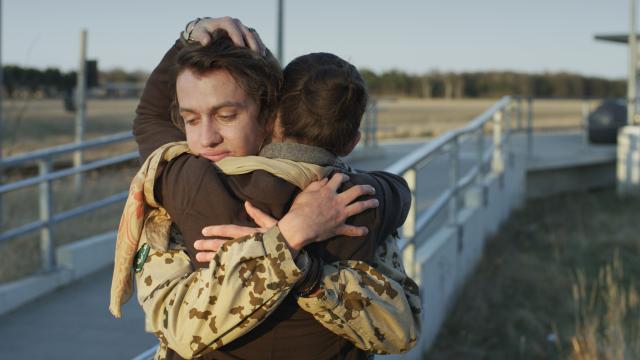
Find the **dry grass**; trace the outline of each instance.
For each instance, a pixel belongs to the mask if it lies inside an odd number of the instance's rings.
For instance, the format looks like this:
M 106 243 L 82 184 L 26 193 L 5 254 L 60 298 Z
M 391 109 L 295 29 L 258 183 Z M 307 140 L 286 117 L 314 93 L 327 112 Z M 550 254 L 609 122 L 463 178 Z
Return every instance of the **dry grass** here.
M 614 346 L 620 339 L 619 331 L 632 336 L 633 331 L 619 324 L 640 323 L 638 311 L 621 313 L 621 298 L 626 298 L 627 306 L 636 302 L 632 286 L 640 277 L 640 223 L 636 220 L 640 208 L 640 198 L 620 198 L 611 190 L 599 192 L 565 195 L 528 202 L 524 208 L 514 213 L 498 234 L 487 245 L 484 257 L 473 276 L 468 281 L 427 358 L 434 359 L 566 359 L 571 357 L 577 343 L 582 353 L 593 353 L 592 349 L 614 351 Z M 587 291 L 587 284 L 598 284 L 599 307 L 585 307 L 594 291 Z M 620 262 L 625 264 L 625 276 L 624 287 L 618 275 L 621 268 L 617 262 L 610 264 L 618 251 Z M 598 319 L 597 331 L 589 330 L 589 326 L 593 327 L 593 319 Z M 572 291 L 574 287 L 579 295 L 575 301 Z M 582 344 L 598 344 L 589 349 Z M 581 360 L 589 357 L 573 357 Z
M 62 100 L 30 100 L 8 100 L 3 103 L 4 116 L 3 153 L 5 157 L 15 154 L 67 143 L 74 141 L 75 114 L 64 110 Z M 87 139 L 123 131 L 130 131 L 135 114 L 136 100 L 89 100 L 87 106 L 87 114 L 85 134 Z
M 636 359 L 640 358 L 640 299 L 634 283 L 625 278 L 623 265 L 617 252 L 612 262 L 600 270 L 598 277 L 589 284 L 587 278 L 583 272 L 578 272 L 573 289 L 573 296 L 576 307 L 575 318 L 575 334 L 571 340 L 571 360 L 615 360 Z
M 379 104 L 379 138 L 385 138 L 427 136 L 437 136 L 447 131 L 461 127 L 493 105 L 499 99 L 465 99 L 455 100 L 433 99 L 429 100 L 419 99 L 380 99 Z M 534 129 L 543 130 L 578 128 L 582 126 L 582 100 L 535 100 L 534 105 Z M 597 105 L 597 101 L 591 101 L 588 105 L 593 109 Z M 515 119 L 513 125 L 516 126 Z
M 467 123 L 495 103 L 498 99 L 464 99 L 456 100 L 434 99 L 429 100 L 404 98 L 394 99 L 384 98 L 379 100 L 379 137 L 384 138 L 424 136 L 436 136 L 446 131 L 457 128 Z M 4 103 L 5 125 L 6 132 L 3 136 L 5 156 L 73 141 L 74 123 L 74 114 L 64 111 L 61 100 L 9 100 Z M 136 100 L 89 100 L 86 137 L 91 138 L 116 132 L 130 130 L 135 113 Z M 574 128 L 581 126 L 582 108 L 582 100 L 535 100 L 534 105 L 535 127 L 539 129 Z M 591 101 L 590 105 L 593 109 L 597 102 Z

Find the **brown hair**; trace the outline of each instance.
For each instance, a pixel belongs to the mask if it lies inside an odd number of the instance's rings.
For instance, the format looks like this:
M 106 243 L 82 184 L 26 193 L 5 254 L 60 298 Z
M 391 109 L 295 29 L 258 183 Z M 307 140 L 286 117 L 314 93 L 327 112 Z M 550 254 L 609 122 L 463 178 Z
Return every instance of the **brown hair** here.
M 235 46 L 225 30 L 219 29 L 210 34 L 212 38 L 208 45 L 203 46 L 198 43 L 194 44 L 189 44 L 179 51 L 173 71 L 174 87 L 176 78 L 183 72 L 188 69 L 199 75 L 203 75 L 213 71 L 223 70 L 228 72 L 245 92 L 259 106 L 258 121 L 270 129 L 278 105 L 279 91 L 282 81 L 282 71 L 279 64 L 269 50 L 264 58 L 249 48 Z M 177 127 L 184 130 L 184 122 L 179 113 L 178 101 L 174 90 L 174 97 L 172 105 L 172 120 Z
M 281 94 L 279 113 L 283 137 L 323 148 L 339 155 L 345 155 L 356 136 L 365 110 L 368 98 L 365 83 L 361 75 L 353 65 L 335 55 L 327 53 L 312 53 L 297 58 L 288 64 L 283 71 L 284 79 Z

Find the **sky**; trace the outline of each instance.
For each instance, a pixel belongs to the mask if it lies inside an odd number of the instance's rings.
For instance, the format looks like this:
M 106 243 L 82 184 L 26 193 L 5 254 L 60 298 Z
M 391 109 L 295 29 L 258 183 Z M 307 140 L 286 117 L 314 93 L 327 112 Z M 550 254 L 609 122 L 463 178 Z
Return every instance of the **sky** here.
M 594 41 L 593 35 L 603 33 L 627 33 L 629 0 L 367 0 L 285 0 L 285 34 L 284 47 L 285 63 L 299 55 L 319 51 L 332 52 L 360 67 L 366 67 L 377 72 L 395 69 L 417 74 L 433 71 L 465 71 L 510 70 L 527 72 L 568 71 L 585 75 L 612 78 L 625 78 L 627 73 L 627 45 Z M 101 71 L 118 67 L 128 70 L 152 70 L 189 20 L 198 17 L 234 16 L 257 30 L 268 47 L 275 51 L 276 42 L 277 0 L 189 0 L 185 1 L 149 0 L 3 0 L 2 5 L 2 63 L 40 68 L 55 67 L 68 71 L 75 68 L 79 61 L 79 42 L 81 29 L 88 29 L 88 58 L 97 59 Z

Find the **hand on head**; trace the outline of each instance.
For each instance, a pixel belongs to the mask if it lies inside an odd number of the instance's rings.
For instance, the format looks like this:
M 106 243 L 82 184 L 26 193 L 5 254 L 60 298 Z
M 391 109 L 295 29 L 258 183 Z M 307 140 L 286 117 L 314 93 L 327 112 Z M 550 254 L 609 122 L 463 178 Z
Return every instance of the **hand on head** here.
M 228 34 L 231 39 L 237 46 L 244 47 L 248 47 L 254 51 L 264 56 L 266 55 L 266 48 L 257 32 L 252 28 L 245 26 L 238 18 L 226 17 L 217 18 L 203 18 L 189 24 L 186 31 L 188 40 L 198 42 L 205 46 L 211 41 L 211 33 L 218 29 L 224 29 Z

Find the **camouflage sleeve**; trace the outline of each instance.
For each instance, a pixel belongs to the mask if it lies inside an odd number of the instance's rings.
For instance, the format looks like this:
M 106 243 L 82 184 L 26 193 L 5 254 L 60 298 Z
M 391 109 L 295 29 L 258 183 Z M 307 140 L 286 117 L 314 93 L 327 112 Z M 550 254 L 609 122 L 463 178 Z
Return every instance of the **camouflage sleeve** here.
M 321 285 L 322 291 L 320 297 L 298 298 L 298 303 L 300 307 L 313 315 L 321 324 L 334 333 L 346 338 L 359 348 L 378 354 L 399 353 L 407 351 L 415 345 L 421 329 L 421 301 L 417 284 L 405 274 L 395 237 L 389 236 L 385 242 L 376 249 L 375 262 L 372 266 L 360 261 L 342 261 L 325 265 Z
M 165 344 L 185 358 L 191 358 L 226 344 L 252 329 L 279 305 L 305 270 L 297 267 L 278 228 L 274 227 L 265 233 L 233 240 L 222 246 L 212 260 L 208 268 L 194 270 L 184 249 L 158 251 L 151 249 L 142 267 L 136 274 L 137 297 L 145 313 L 145 324 L 148 332 L 152 332 Z

